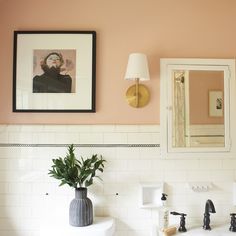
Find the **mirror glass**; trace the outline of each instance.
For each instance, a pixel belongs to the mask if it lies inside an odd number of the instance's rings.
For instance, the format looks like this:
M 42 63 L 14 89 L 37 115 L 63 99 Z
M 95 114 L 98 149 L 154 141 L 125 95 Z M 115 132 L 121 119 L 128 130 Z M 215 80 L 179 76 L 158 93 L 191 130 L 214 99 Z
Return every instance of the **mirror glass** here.
M 173 99 L 172 110 L 172 147 L 192 147 L 211 146 L 224 147 L 225 143 L 224 132 L 225 125 L 224 124 L 224 71 L 198 70 L 172 70 L 172 95 Z
M 229 124 L 229 97 L 230 99 L 229 83 L 230 79 L 234 73 L 233 69 L 234 61 L 229 59 L 224 60 L 218 59 L 161 59 L 161 128 L 162 132 L 161 137 L 165 139 L 162 143 L 164 143 L 167 152 L 181 152 L 228 151 L 230 147 Z

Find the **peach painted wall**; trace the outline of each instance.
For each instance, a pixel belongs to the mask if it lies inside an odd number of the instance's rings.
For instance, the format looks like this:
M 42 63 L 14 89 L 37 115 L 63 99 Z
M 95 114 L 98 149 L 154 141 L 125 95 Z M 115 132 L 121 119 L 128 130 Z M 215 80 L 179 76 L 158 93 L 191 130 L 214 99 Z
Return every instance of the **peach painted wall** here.
M 0 0 L 0 68 L 1 72 L 0 81 L 0 123 L 21 123 L 82 124 L 159 124 L 160 111 L 159 64 L 159 58 L 170 57 L 217 58 L 234 58 L 236 53 L 236 31 L 234 25 L 236 21 L 236 0 L 180 0 L 176 1 L 172 0 L 72 0 L 65 1 L 54 0 Z M 13 30 L 95 30 L 97 34 L 97 73 L 96 102 L 97 112 L 93 114 L 77 114 L 29 113 L 12 113 L 12 106 Z M 145 84 L 150 88 L 151 98 L 149 105 L 141 109 L 134 109 L 127 104 L 124 97 L 126 89 L 133 83 L 123 80 L 128 57 L 131 52 L 142 52 L 147 54 L 149 60 L 151 80 Z
M 224 92 L 224 72 L 220 71 L 190 71 L 189 74 L 190 79 L 189 80 L 189 84 L 190 116 L 190 124 L 224 124 L 224 117 L 209 117 L 209 91 L 211 90 L 220 91 Z

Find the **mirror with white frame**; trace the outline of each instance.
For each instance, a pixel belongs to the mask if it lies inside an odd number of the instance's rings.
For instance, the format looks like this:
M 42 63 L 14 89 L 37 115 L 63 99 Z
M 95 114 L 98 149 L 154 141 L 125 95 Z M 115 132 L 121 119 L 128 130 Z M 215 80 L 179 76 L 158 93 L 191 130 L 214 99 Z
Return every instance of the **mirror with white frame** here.
M 162 139 L 161 144 L 161 150 L 165 153 L 202 152 L 225 152 L 230 150 L 230 114 L 229 110 L 230 98 L 230 82 L 234 77 L 235 60 L 231 59 L 174 59 L 161 59 L 161 135 Z

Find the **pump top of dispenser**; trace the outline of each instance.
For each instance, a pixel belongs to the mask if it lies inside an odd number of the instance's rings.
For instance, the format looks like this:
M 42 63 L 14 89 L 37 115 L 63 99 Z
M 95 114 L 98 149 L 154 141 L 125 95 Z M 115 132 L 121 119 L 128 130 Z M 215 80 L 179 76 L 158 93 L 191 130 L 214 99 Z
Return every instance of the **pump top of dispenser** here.
M 167 197 L 168 195 L 164 193 L 162 193 L 161 201 L 162 199 L 162 201 L 166 201 L 167 199 Z
M 162 206 L 166 206 L 166 205 L 167 200 L 166 202 L 167 198 L 168 195 L 164 193 L 162 193 L 161 202 L 162 202 Z

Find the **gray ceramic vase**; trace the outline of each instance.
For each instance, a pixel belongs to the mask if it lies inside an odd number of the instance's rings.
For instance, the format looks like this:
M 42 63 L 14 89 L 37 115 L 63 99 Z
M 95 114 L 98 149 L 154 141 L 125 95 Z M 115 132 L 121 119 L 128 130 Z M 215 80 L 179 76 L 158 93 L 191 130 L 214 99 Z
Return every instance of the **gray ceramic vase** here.
M 93 206 L 91 201 L 87 196 L 87 188 L 76 188 L 75 191 L 75 198 L 71 201 L 69 211 L 69 221 L 70 225 L 77 227 L 81 227 L 91 225 L 93 222 Z

